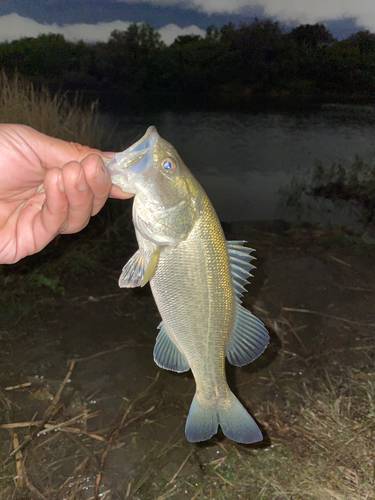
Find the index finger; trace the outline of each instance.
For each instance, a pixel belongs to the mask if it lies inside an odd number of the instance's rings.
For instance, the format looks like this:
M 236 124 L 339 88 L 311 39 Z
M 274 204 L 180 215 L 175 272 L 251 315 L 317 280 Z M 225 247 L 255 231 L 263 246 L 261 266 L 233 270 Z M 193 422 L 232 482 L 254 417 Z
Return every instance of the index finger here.
M 66 163 L 70 161 L 80 161 L 90 154 L 94 153 L 100 156 L 106 162 L 112 156 L 106 157 L 101 150 L 86 146 L 73 142 L 69 142 L 46 135 L 30 127 L 22 125 L 17 125 L 17 130 L 28 145 L 39 158 L 43 167 L 50 169 L 56 167 L 61 168 Z

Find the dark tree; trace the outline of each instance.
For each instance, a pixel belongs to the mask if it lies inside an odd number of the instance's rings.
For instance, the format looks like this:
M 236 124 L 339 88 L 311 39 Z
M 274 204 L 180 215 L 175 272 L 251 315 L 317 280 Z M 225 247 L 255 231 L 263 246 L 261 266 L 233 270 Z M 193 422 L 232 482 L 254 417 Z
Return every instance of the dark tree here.
M 360 54 L 369 54 L 371 53 L 374 57 L 375 49 L 375 35 L 366 30 L 367 31 L 362 31 L 358 32 L 350 37 L 349 42 L 354 46 L 359 48 Z
M 318 23 L 313 25 L 305 24 L 307 25 L 301 25 L 293 29 L 291 33 L 291 36 L 295 41 L 298 45 L 303 46 L 315 47 L 322 44 L 331 44 L 334 40 L 331 34 L 323 24 Z
M 101 47 L 103 54 L 106 58 L 106 67 L 108 80 L 117 86 L 122 86 L 123 88 L 133 92 L 143 90 L 150 87 L 157 77 L 158 69 L 158 53 L 164 48 L 164 44 L 161 40 L 160 34 L 152 27 L 146 23 L 142 23 L 141 25 L 131 24 L 126 31 L 120 31 L 116 30 L 112 33 L 108 43 Z

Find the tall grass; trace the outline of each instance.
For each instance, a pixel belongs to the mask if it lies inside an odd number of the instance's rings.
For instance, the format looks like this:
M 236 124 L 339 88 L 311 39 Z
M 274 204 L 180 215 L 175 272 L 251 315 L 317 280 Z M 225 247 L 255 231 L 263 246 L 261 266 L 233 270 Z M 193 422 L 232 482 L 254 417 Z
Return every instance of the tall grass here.
M 78 93 L 73 100 L 69 100 L 67 94 L 57 93 L 53 95 L 45 85 L 37 89 L 32 82 L 24 80 L 16 73 L 11 79 L 3 71 L 0 75 L 0 123 L 17 123 L 30 126 L 48 135 L 70 141 L 81 143 L 93 147 L 102 148 L 105 137 L 105 131 L 98 124 L 97 101 L 86 107 L 80 106 Z

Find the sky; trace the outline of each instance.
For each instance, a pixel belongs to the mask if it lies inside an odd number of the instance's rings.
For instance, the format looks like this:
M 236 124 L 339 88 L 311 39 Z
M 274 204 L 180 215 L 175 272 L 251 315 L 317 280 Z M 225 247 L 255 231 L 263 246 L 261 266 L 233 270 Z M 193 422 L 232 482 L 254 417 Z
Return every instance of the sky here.
M 162 38 L 168 46 L 178 35 L 193 34 L 204 36 L 207 26 L 214 25 L 219 28 L 232 21 L 237 27 L 240 23 L 252 23 L 256 17 L 260 20 L 270 19 L 279 22 L 286 30 L 301 24 L 323 23 L 337 39 L 345 38 L 358 31 L 366 29 L 375 33 L 375 0 L 0 0 L 0 42 L 13 40 L 26 36 L 35 37 L 43 33 L 62 33 L 67 40 L 76 41 L 82 39 L 87 42 L 107 41 L 112 30 L 126 30 L 130 23 L 147 22 L 160 32 Z

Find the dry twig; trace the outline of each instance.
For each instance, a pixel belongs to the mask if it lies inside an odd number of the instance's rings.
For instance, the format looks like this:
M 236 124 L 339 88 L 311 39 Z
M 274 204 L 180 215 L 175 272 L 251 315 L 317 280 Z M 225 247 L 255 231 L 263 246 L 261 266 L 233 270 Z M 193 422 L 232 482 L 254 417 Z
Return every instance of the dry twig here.
M 191 455 L 194 450 L 194 448 L 191 448 L 191 449 L 186 457 L 177 471 L 167 484 L 168 485 L 172 483 L 176 478 L 185 465 Z
M 39 436 L 55 430 L 62 430 L 70 424 L 80 420 L 92 418 L 96 416 L 100 413 L 100 410 L 97 411 L 89 414 L 87 414 L 84 412 L 74 417 L 69 420 L 62 422 L 58 424 L 48 424 L 46 423 L 43 430 L 39 431 L 37 435 Z
M 75 360 L 69 360 L 73 363 L 75 363 L 92 359 L 103 355 L 117 351 L 126 347 L 134 346 L 136 345 L 132 342 L 128 341 L 123 344 L 112 349 L 107 350 L 96 353 L 87 357 L 79 358 L 73 359 Z
M 333 315 L 331 315 L 324 313 L 319 313 L 321 312 L 305 309 L 283 307 L 282 310 L 290 312 L 306 313 L 337 320 L 350 324 L 365 326 L 375 327 L 375 323 L 369 323 L 352 320 Z
M 74 359 L 70 364 L 68 371 L 55 396 L 52 401 L 50 406 L 49 407 L 46 411 L 43 418 L 44 422 L 47 422 L 51 416 L 53 416 L 56 412 L 56 408 L 60 399 L 62 392 L 64 388 L 71 376 L 76 362 Z
M 25 382 L 27 383 L 19 384 L 14 386 L 10 386 L 5 388 L 5 391 L 10 391 L 15 390 L 17 389 L 31 386 L 31 382 Z

